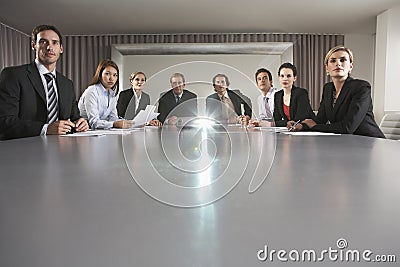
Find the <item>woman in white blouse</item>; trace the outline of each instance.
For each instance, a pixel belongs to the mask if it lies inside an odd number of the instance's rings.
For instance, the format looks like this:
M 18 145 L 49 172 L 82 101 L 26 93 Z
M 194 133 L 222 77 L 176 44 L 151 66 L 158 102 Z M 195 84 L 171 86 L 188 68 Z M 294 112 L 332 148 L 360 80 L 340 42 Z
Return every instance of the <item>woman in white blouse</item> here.
M 107 59 L 100 62 L 94 76 L 87 89 L 83 93 L 79 101 L 78 106 L 82 117 L 88 120 L 89 124 L 92 129 L 109 129 L 113 127 L 116 128 L 130 128 L 135 122 L 128 120 L 119 120 L 118 118 L 116 106 L 117 102 L 118 87 L 119 73 L 119 69 L 116 63 Z

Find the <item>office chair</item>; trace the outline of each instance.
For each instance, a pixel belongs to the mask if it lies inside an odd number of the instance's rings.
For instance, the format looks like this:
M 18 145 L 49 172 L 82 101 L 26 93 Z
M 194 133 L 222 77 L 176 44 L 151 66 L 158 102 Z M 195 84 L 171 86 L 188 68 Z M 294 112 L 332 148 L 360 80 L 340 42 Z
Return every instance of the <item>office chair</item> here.
M 394 113 L 390 114 L 387 114 L 383 117 L 381 122 L 379 126 L 387 139 L 400 140 L 400 113 Z

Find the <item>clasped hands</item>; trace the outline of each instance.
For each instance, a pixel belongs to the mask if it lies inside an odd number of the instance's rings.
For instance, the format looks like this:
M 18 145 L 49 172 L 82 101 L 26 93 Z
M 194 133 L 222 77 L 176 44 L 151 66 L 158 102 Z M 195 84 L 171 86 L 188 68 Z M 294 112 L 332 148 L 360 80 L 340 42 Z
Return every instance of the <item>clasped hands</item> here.
M 241 115 L 237 117 L 237 122 L 241 124 L 246 126 L 247 125 L 248 125 L 250 120 L 250 116 L 246 115 Z
M 56 135 L 67 134 L 67 133 L 72 131 L 73 128 L 77 132 L 83 132 L 88 130 L 89 126 L 87 122 L 84 118 L 79 118 L 79 119 L 72 123 L 70 119 L 64 120 L 59 120 L 52 123 L 48 125 L 46 134 L 49 135 Z

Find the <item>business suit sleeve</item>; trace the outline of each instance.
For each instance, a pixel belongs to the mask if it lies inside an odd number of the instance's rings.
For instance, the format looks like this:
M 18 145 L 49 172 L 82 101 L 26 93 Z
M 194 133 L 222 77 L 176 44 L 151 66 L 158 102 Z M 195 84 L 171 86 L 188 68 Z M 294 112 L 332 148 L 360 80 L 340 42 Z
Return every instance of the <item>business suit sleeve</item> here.
M 166 101 L 166 96 L 164 93 L 164 95 L 160 97 L 158 104 L 158 111 L 159 115 L 158 116 L 158 120 L 163 123 L 164 123 L 168 114 L 168 109 Z
M 221 102 L 217 96 L 215 95 L 217 94 L 212 94 L 206 97 L 206 113 L 208 117 L 216 119 L 220 119 L 222 115 L 221 112 Z
M 301 121 L 305 119 L 315 119 L 315 117 L 310 104 L 309 100 L 308 93 L 305 89 L 299 88 L 298 87 L 297 92 L 294 100 L 293 106 L 295 106 L 295 110 L 292 110 L 293 115 L 292 120 L 296 121 L 300 120 Z
M 244 107 L 244 111 L 245 115 L 249 116 L 251 119 L 252 115 L 252 106 L 251 99 L 249 97 L 245 96 L 243 96 Z
M 195 118 L 198 114 L 198 110 L 197 99 L 197 95 L 195 94 L 193 94 L 193 99 L 192 101 L 194 102 L 193 105 L 194 106 L 193 115 Z
M 125 117 L 126 110 L 128 105 L 131 98 L 130 98 L 128 93 L 126 89 L 125 91 L 120 91 L 117 103 L 117 112 L 119 117 Z
M 150 96 L 148 94 L 144 93 L 142 93 L 143 95 L 143 103 L 142 101 L 143 105 L 143 110 L 148 106 L 146 105 L 150 105 Z M 141 108 L 140 106 L 139 108 Z
M 284 114 L 282 103 L 283 91 L 282 93 L 282 90 L 275 93 L 274 97 L 274 101 L 275 105 L 273 114 L 275 126 L 281 127 L 286 126 L 287 122 L 288 121 L 286 116 Z
M 80 118 L 80 114 L 76 99 L 76 98 L 72 81 L 59 74 L 57 77 L 57 85 L 59 88 L 58 92 L 59 94 L 58 103 L 59 101 L 59 120 L 65 120 L 69 119 L 73 122 Z
M 197 102 L 197 95 L 189 91 L 185 90 L 184 90 L 182 95 L 181 104 L 179 104 L 178 111 L 179 109 L 178 114 L 177 116 L 188 117 L 196 117 L 198 113 Z
M 355 86 L 351 86 L 351 90 L 345 98 L 351 97 L 350 101 L 346 101 L 347 105 L 343 105 L 339 108 L 347 110 L 342 120 L 328 124 L 318 124 L 313 127 L 312 130 L 318 131 L 350 134 L 354 133 L 360 125 L 366 116 L 368 110 L 372 102 L 371 97 L 371 87 L 369 83 L 365 81 L 358 80 L 360 83 Z
M 20 104 L 22 91 L 21 84 L 24 82 L 19 82 L 18 73 L 11 68 L 5 68 L 0 75 L 0 139 L 20 138 L 24 137 L 35 136 L 39 136 L 44 123 L 41 119 L 46 119 L 33 115 L 29 118 L 22 119 L 19 117 L 20 111 Z M 41 112 L 35 112 L 42 107 L 36 104 L 36 101 L 40 101 L 38 95 L 35 99 L 31 99 L 30 104 L 35 113 L 42 113 L 47 114 L 47 110 L 40 110 Z M 35 94 L 35 91 L 30 93 Z
M 141 96 L 138 107 L 135 113 L 135 118 L 141 110 L 145 110 L 148 104 L 149 106 L 150 104 L 150 99 L 149 95 L 143 92 L 142 91 Z
M 328 87 L 327 89 L 325 85 L 323 91 L 323 92 L 320 104 L 317 115 L 315 121 L 318 124 L 324 124 L 328 121 L 326 111 L 326 105 L 331 103 L 330 102 L 328 90 Z

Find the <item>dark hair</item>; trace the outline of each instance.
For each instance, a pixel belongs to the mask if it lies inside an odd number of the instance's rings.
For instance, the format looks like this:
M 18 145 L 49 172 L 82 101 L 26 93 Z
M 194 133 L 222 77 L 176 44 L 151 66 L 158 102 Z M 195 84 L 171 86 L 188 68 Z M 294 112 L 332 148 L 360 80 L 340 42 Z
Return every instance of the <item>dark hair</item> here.
M 255 74 L 255 78 L 257 82 L 257 76 L 261 73 L 266 72 L 268 75 L 270 81 L 272 82 L 272 75 L 270 71 L 264 68 L 261 68 L 257 70 Z
M 230 84 L 229 78 L 224 74 L 218 74 L 214 76 L 212 80 L 213 84 L 214 85 L 215 85 L 215 81 L 217 77 L 224 77 L 226 82 L 226 85 L 229 86 Z
M 286 68 L 291 69 L 293 72 L 293 76 L 296 77 L 297 75 L 297 71 L 296 67 L 292 64 L 288 62 L 284 63 L 279 67 L 278 74 L 279 77 L 281 69 Z
M 61 33 L 55 26 L 51 25 L 37 25 L 32 31 L 31 38 L 33 43 L 36 43 L 37 34 L 38 34 L 43 31 L 50 30 L 54 31 L 58 36 L 59 38 L 60 43 L 62 46 L 62 35 Z
M 118 89 L 119 85 L 118 86 L 119 80 L 119 69 L 116 63 L 112 61 L 109 59 L 104 59 L 106 60 L 102 60 L 98 65 L 95 74 L 92 79 L 92 80 L 89 85 L 90 86 L 96 84 L 101 83 L 101 79 L 102 73 L 106 67 L 110 66 L 116 69 L 118 74 L 118 78 L 115 84 L 111 89 L 115 90 L 115 95 L 119 94 L 118 93 Z

